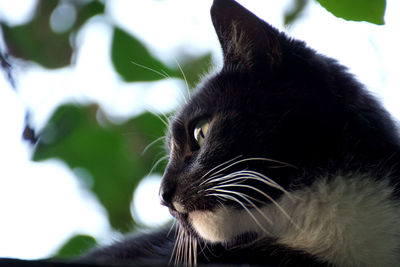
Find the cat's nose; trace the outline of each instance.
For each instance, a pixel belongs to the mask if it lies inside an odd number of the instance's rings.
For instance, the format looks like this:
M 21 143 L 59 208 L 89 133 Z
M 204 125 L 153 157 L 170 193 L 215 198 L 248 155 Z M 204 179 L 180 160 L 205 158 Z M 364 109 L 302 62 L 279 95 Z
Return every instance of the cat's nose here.
M 160 187 L 159 194 L 161 202 L 161 204 L 168 207 L 173 209 L 174 208 L 172 204 L 173 194 L 174 196 L 176 186 L 175 186 L 171 183 L 166 182 L 164 178 L 162 183 Z
M 170 192 L 162 190 L 164 189 L 162 188 L 160 188 L 159 196 L 160 196 L 161 205 L 168 206 L 166 207 L 170 206 L 171 200 L 172 200 Z

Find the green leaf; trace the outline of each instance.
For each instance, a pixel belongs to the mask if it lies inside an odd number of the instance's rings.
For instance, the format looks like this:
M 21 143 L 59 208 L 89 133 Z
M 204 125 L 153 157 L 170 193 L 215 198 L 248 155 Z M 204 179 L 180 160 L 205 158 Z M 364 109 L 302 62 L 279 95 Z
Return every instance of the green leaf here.
M 164 135 L 165 126 L 156 116 L 147 113 L 132 119 L 121 125 L 116 125 L 109 122 L 103 117 L 101 126 L 97 119 L 103 112 L 95 105 L 85 107 L 69 105 L 58 108 L 41 134 L 39 141 L 34 153 L 33 159 L 38 161 L 53 158 L 63 159 L 72 169 L 82 168 L 92 176 L 92 184 L 91 189 L 107 211 L 110 223 L 115 229 L 124 232 L 129 231 L 134 224 L 130 211 L 130 205 L 134 190 L 141 179 L 146 176 L 154 164 L 164 153 L 164 148 L 155 145 L 142 156 L 142 153 L 146 146 L 159 137 Z M 155 171 L 162 172 L 165 165 L 161 165 Z M 79 177 L 86 182 L 87 177 Z
M 42 1 L 44 0 L 38 2 L 35 15 L 30 23 L 14 27 L 10 27 L 5 24 L 1 25 L 7 47 L 11 54 L 17 57 L 34 61 L 48 68 L 55 68 L 67 65 L 69 64 L 72 53 L 72 48 L 68 41 L 68 34 L 55 34 L 50 30 L 49 19 L 52 12 L 59 2 L 55 0 Z
M 93 248 L 97 245 L 97 241 L 92 236 L 86 235 L 77 235 L 75 236 L 74 236 L 65 243 L 56 253 L 53 257 L 54 258 L 64 259 L 67 258 L 75 258 L 83 254 Z
M 100 1 L 91 1 L 86 4 L 82 6 L 78 5 L 76 7 L 78 10 L 78 15 L 73 30 L 75 31 L 79 29 L 87 20 L 96 15 L 104 13 L 105 8 L 104 4 L 99 2 Z
M 284 18 L 284 25 L 287 26 L 291 24 L 297 20 L 301 15 L 305 9 L 309 1 L 307 0 L 293 0 L 294 3 L 290 10 L 285 11 Z
M 111 55 L 113 64 L 117 72 L 122 76 L 124 80 L 129 82 L 138 81 L 153 81 L 163 79 L 165 75 L 164 72 L 169 73 L 173 72 L 167 66 L 153 56 L 143 44 L 137 39 L 123 30 L 116 27 L 114 29 Z
M 212 61 L 212 56 L 210 52 L 206 54 L 199 57 L 187 57 L 182 60 L 182 72 L 180 69 L 176 69 L 174 73 L 174 77 L 182 78 L 184 73 L 186 78 L 189 88 L 193 88 L 199 81 L 202 74 L 206 72 L 210 68 Z
M 386 5 L 386 0 L 317 0 L 320 4 L 330 12 L 336 16 L 343 18 L 347 20 L 360 21 L 365 21 L 380 25 L 384 25 L 384 17 Z
M 126 82 L 147 81 L 154 81 L 169 77 L 184 79 L 184 74 L 190 87 L 194 86 L 198 81 L 200 75 L 209 68 L 211 61 L 211 54 L 208 53 L 199 57 L 186 57 L 181 60 L 182 72 L 177 63 L 173 68 L 168 66 L 160 60 L 153 56 L 141 41 L 119 28 L 114 28 L 114 30 L 111 55 L 113 64 L 116 70 Z
M 80 1 L 71 1 L 77 11 L 77 19 L 74 25 L 69 31 L 62 33 L 54 33 L 51 28 L 49 23 L 51 14 L 57 6 L 59 2 L 58 0 L 42 0 L 38 2 L 32 21 L 22 25 L 11 27 L 4 23 L 0 24 L 8 50 L 13 56 L 27 60 L 35 61 L 44 67 L 51 69 L 63 67 L 69 65 L 71 62 L 75 37 L 70 38 L 71 33 L 77 30 L 91 17 L 97 14 L 104 12 L 104 5 L 96 1 L 91 1 L 84 5 L 79 5 Z

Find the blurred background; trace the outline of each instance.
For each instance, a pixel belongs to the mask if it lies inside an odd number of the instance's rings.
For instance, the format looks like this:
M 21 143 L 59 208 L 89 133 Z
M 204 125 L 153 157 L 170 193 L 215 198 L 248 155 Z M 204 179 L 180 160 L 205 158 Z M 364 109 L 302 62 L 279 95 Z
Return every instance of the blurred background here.
M 81 0 L 0 0 L 0 252 L 0 257 L 35 259 L 47 257 L 74 257 L 97 245 L 108 244 L 128 233 L 162 225 L 172 220 L 167 210 L 159 205 L 158 187 L 167 159 L 163 139 L 168 118 L 202 77 L 221 66 L 220 50 L 209 15 L 212 0 L 115 0 L 111 1 Z M 294 37 L 305 41 L 319 52 L 335 58 L 348 67 L 384 104 L 395 117 L 400 118 L 400 110 L 398 96 L 400 81 L 398 70 L 400 39 L 396 36 L 400 27 L 400 2 L 396 0 L 374 0 L 369 2 L 353 0 L 321 1 L 323 7 L 317 0 L 239 0 L 239 2 L 272 25 Z

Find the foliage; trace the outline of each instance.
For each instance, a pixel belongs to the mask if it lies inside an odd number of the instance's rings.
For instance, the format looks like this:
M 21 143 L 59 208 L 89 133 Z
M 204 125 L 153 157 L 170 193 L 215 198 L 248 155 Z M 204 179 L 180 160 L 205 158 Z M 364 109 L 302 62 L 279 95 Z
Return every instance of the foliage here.
M 107 120 L 99 106 L 93 104 L 88 106 L 68 105 L 59 106 L 42 132 L 32 159 L 37 161 L 53 158 L 58 158 L 64 161 L 79 174 L 78 178 L 87 183 L 88 190 L 92 191 L 106 209 L 111 226 L 116 230 L 124 232 L 134 229 L 135 223 L 130 214 L 129 208 L 133 193 L 140 180 L 148 173 L 163 153 L 163 149 L 158 146 L 154 146 L 142 155 L 146 146 L 164 134 L 166 125 L 156 116 L 148 113 L 132 118 L 121 124 L 115 124 Z M 58 0 L 39 0 L 33 17 L 27 24 L 11 27 L 4 21 L 0 21 L 0 25 L 9 55 L 27 61 L 33 61 L 48 69 L 61 68 L 72 64 L 74 54 L 78 48 L 76 44 L 76 34 L 87 21 L 94 16 L 107 16 L 104 2 L 95 0 L 87 1 L 76 0 L 67 2 L 75 9 L 77 15 L 73 24 L 63 32 L 54 32 L 48 23 L 56 8 L 66 1 Z M 202 72 L 207 69 L 211 61 L 211 54 L 180 58 L 181 65 L 170 66 L 153 55 L 142 41 L 115 25 L 109 19 L 105 21 L 113 27 L 112 47 L 110 54 L 115 70 L 125 82 L 152 81 L 173 77 L 187 80 L 189 86 L 193 86 Z M 323 6 L 337 16 L 350 20 L 362 20 L 382 25 L 385 8 L 385 0 L 316 0 Z M 90 236 L 75 236 L 58 252 L 57 257 L 66 257 L 75 256 L 93 246 L 97 242 Z M 307 0 L 293 0 L 293 9 L 288 11 L 285 16 L 285 24 L 293 23 L 307 6 Z M 162 173 L 165 162 L 154 168 L 153 172 Z M 3 58 L 3 51 L 0 51 L 0 62 L 4 67 L 6 62 Z M 181 75 L 183 69 L 186 75 Z
M 177 63 L 175 67 L 169 67 L 151 54 L 142 42 L 118 27 L 114 27 L 111 55 L 113 64 L 116 70 L 123 78 L 126 82 L 149 81 L 153 81 L 169 77 L 180 78 L 186 78 L 189 85 L 194 85 L 197 81 L 197 76 L 196 71 L 201 71 L 211 63 L 211 54 L 207 54 L 197 58 L 184 58 L 182 67 Z M 186 77 L 183 77 L 181 68 L 185 70 Z M 136 61 L 129 60 L 127 59 L 133 59 Z
M 130 202 L 132 198 L 133 192 L 141 178 L 147 174 L 163 151 L 159 147 L 155 146 L 142 155 L 142 151 L 153 141 L 164 134 L 165 126 L 158 117 L 148 113 L 143 114 L 128 121 L 121 125 L 116 125 L 108 122 L 103 118 L 101 126 L 97 118 L 102 111 L 95 105 L 85 107 L 69 105 L 65 105 L 58 108 L 41 134 L 41 138 L 35 150 L 33 159 L 37 161 L 52 158 L 59 158 L 65 161 L 72 169 L 81 168 L 85 169 L 84 176 L 78 178 L 88 179 L 87 171 L 92 179 L 90 189 L 98 198 L 102 205 L 106 208 L 111 226 L 120 231 L 126 232 L 132 229 L 132 219 L 130 213 Z M 160 173 L 162 164 L 153 170 Z
M 53 257 L 58 259 L 69 258 L 74 258 L 95 247 L 97 244 L 96 240 L 91 236 L 87 235 L 77 235 L 75 236 L 74 236 L 65 243 L 56 253 Z
M 73 46 L 75 46 L 75 40 L 70 41 L 71 34 L 77 30 L 91 17 L 100 13 L 104 12 L 104 5 L 96 1 L 92 1 L 82 5 L 77 1 L 75 7 L 77 10 L 78 16 L 73 26 L 68 31 L 60 33 L 54 33 L 50 27 L 49 20 L 52 13 L 59 3 L 59 0 L 48 0 L 46 1 L 39 1 L 33 19 L 28 23 L 20 26 L 10 27 L 4 22 L 0 23 L 4 36 L 9 51 L 13 56 L 34 61 L 47 68 L 59 68 L 71 64 L 71 59 L 73 52 Z
M 327 0 L 317 0 L 320 4 L 333 14 L 338 17 L 348 20 L 361 21 L 365 21 L 380 25 L 384 25 L 384 16 L 386 5 L 386 1 L 384 0 Z
M 342 18 L 346 20 L 353 21 L 363 21 L 368 22 L 379 25 L 383 25 L 386 6 L 386 0 L 315 0 L 323 7 L 337 17 Z M 308 3 L 311 0 L 292 0 L 292 4 L 291 8 L 286 11 L 284 17 L 284 24 L 289 25 L 299 19 L 306 8 Z

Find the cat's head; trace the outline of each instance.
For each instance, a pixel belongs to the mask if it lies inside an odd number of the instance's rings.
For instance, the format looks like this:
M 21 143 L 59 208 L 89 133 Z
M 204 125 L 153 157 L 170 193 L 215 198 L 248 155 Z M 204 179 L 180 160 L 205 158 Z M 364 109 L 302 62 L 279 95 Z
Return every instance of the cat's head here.
M 391 119 L 384 119 L 387 113 L 363 90 L 361 85 L 336 61 L 318 54 L 300 41 L 293 40 L 258 18 L 233 0 L 215 0 L 211 12 L 212 20 L 222 48 L 224 61 L 222 69 L 201 83 L 191 97 L 189 101 L 171 122 L 168 138 L 170 160 L 164 175 L 160 191 L 163 204 L 169 207 L 171 212 L 190 233 L 211 242 L 228 242 L 243 234 L 257 234 L 268 230 L 268 219 L 260 216 L 258 209 L 271 205 L 283 195 L 313 183 L 321 174 L 339 169 L 344 172 L 349 168 L 360 168 L 377 164 L 377 159 L 389 155 L 388 148 L 395 139 L 390 133 L 393 127 Z

